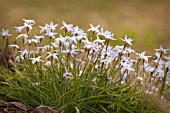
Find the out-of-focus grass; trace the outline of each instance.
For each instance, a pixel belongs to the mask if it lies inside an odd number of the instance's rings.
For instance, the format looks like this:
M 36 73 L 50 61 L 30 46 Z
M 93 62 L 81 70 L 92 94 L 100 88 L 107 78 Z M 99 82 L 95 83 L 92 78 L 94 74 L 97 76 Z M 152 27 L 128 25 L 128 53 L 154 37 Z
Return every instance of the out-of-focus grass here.
M 170 0 L 153 0 L 155 1 L 149 0 L 133 0 L 129 1 L 125 0 L 118 1 L 114 0 L 0 0 L 0 28 L 8 28 L 13 35 L 15 32 L 14 26 L 22 25 L 21 20 L 22 18 L 29 19 L 33 19 L 37 22 L 35 27 L 38 27 L 39 25 L 43 25 L 52 21 L 59 24 L 61 27 L 61 21 L 64 20 L 69 23 L 72 23 L 79 26 L 85 30 L 88 29 L 90 23 L 95 25 L 99 24 L 106 29 L 110 30 L 115 33 L 115 37 L 118 38 L 123 37 L 126 33 L 130 37 L 134 38 L 134 47 L 137 52 L 147 50 L 148 54 L 152 52 L 154 48 L 158 48 L 160 44 L 163 44 L 165 48 L 170 48 L 170 27 L 169 29 L 170 23 L 170 14 L 169 16 L 170 8 Z M 15 38 L 15 35 L 12 37 Z

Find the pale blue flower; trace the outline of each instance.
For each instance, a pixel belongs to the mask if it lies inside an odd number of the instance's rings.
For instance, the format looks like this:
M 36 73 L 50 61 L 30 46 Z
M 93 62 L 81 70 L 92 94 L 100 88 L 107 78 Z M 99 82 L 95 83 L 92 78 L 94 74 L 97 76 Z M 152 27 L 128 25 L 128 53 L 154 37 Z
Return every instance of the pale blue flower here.
M 25 27 L 26 26 L 17 26 L 19 27 L 14 27 L 16 28 L 16 32 L 18 32 L 20 34 Z
M 12 35 L 7 33 L 9 33 L 9 30 L 8 29 L 4 30 L 6 29 L 2 29 L 1 35 L 4 37 L 9 36 L 10 36 Z

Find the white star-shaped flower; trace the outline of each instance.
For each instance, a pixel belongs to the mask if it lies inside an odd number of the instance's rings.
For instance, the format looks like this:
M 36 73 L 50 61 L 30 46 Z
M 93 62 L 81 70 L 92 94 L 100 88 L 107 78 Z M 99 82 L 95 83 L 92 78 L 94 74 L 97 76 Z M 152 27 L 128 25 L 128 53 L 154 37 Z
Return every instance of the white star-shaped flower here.
M 41 56 L 36 57 L 38 58 L 28 58 L 32 60 L 32 64 L 33 64 L 40 62 L 45 62 L 39 58 L 41 58 Z
M 125 35 L 124 39 L 120 38 L 120 39 L 130 45 L 132 45 L 132 43 L 130 43 L 134 40 L 132 39 L 127 37 L 127 35 Z
M 35 24 L 35 21 L 33 20 L 27 19 L 23 19 L 24 23 L 24 24 L 33 25 Z
M 53 59 L 58 59 L 58 53 L 53 53 L 47 52 L 47 54 L 50 54 L 46 57 L 47 59 L 51 57 L 52 59 L 55 58 Z
M 53 31 L 57 29 L 55 28 L 59 25 L 57 24 L 52 23 L 54 22 L 50 22 L 49 26 L 47 23 L 46 26 L 49 27 L 50 30 Z
M 139 58 L 146 61 L 147 62 L 148 62 L 148 58 L 152 56 L 145 56 L 146 51 L 145 53 L 145 51 L 139 54 Z
M 73 31 L 73 25 L 71 24 L 66 24 L 66 22 L 64 21 L 62 21 L 63 26 L 59 29 L 62 30 L 64 28 L 69 32 Z
M 34 39 L 35 38 L 38 40 L 45 38 L 44 36 L 40 36 L 34 35 Z
M 28 36 L 27 34 L 19 34 L 16 39 L 23 37 L 25 40 L 29 37 Z
M 59 33 L 51 32 L 53 31 L 49 31 L 45 33 L 44 36 L 50 37 L 55 39 L 55 35 Z
M 43 27 L 44 26 L 39 26 L 40 29 L 41 27 L 40 33 L 44 32 L 44 33 L 50 30 L 49 29 L 49 28 L 47 24 Z
M 91 23 L 90 26 L 90 27 L 92 27 L 87 30 L 88 32 L 91 31 L 98 33 L 99 31 L 99 29 L 97 29 L 101 26 L 99 25 L 98 24 L 95 28 Z
M 161 44 L 159 49 L 153 49 L 156 50 L 158 52 L 167 53 L 168 50 L 170 50 L 170 49 L 166 49 L 165 50 Z
M 73 77 L 73 75 L 72 74 L 68 72 L 68 69 L 65 69 L 65 73 L 62 75 L 67 78 L 65 79 L 71 78 L 69 77 Z

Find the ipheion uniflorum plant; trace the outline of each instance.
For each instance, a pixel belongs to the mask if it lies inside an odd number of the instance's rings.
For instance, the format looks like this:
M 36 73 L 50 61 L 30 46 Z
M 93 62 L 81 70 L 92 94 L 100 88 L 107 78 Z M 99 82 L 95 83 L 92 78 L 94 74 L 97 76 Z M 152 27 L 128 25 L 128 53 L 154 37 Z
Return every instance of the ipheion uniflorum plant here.
M 113 95 L 114 91 L 118 90 L 119 98 L 124 96 L 123 92 L 131 87 L 134 91 L 134 95 L 138 92 L 139 96 L 141 94 L 142 98 L 145 99 L 146 95 L 151 95 L 159 92 L 162 98 L 164 98 L 165 90 L 169 88 L 170 80 L 170 60 L 169 49 L 164 49 L 162 44 L 159 49 L 155 49 L 154 56 L 147 56 L 145 51 L 137 53 L 136 51 L 131 48 L 133 40 L 126 35 L 119 40 L 124 42 L 124 45 L 120 45 L 112 46 L 116 39 L 111 31 L 105 30 L 99 25 L 95 26 L 91 24 L 87 32 L 81 29 L 77 26 L 73 26 L 72 24 L 68 24 L 64 21 L 62 21 L 62 25 L 59 29 L 64 32 L 63 34 L 56 31 L 59 25 L 52 22 L 49 24 L 45 24 L 45 26 L 39 26 L 40 30 L 40 33 L 34 35 L 30 33 L 35 23 L 35 20 L 29 20 L 23 19 L 25 25 L 16 27 L 15 28 L 18 35 L 16 38 L 15 43 L 9 44 L 8 46 L 12 52 L 12 63 L 14 72 L 18 73 L 18 70 L 22 71 L 26 71 L 29 66 L 33 66 L 32 71 L 35 71 L 37 74 L 41 72 L 42 75 L 52 83 L 46 83 L 42 80 L 41 75 L 39 78 L 33 75 L 36 80 L 32 80 L 30 86 L 27 84 L 30 87 L 39 87 L 39 90 L 41 90 L 41 86 L 50 85 L 48 84 L 54 85 L 56 81 L 60 87 L 65 88 L 59 90 L 55 89 L 55 95 L 53 99 L 56 99 L 56 104 L 48 104 L 61 111 L 68 107 L 66 106 L 72 105 L 77 106 L 82 109 L 87 105 L 82 103 L 89 100 L 87 98 L 95 99 L 93 96 L 99 94 L 99 98 L 105 95 L 111 98 L 111 95 Z M 80 95 L 76 97 L 71 93 L 73 89 L 80 91 L 79 89 L 83 88 L 89 84 L 88 88 L 87 87 L 83 90 L 90 88 L 90 95 L 93 97 L 87 97 L 84 95 L 84 101 L 79 99 Z M 120 110 L 120 105 L 116 105 L 117 99 L 108 99 L 108 109 L 105 109 L 104 106 L 100 106 L 102 110 L 116 110 L 114 109 Z M 4 43 L 6 38 L 12 37 L 8 29 L 2 29 L 1 35 L 3 40 L 2 43 L 2 48 L 6 48 L 5 47 Z M 69 104 L 64 104 L 65 95 L 69 95 L 67 94 L 72 94 L 69 98 L 73 97 L 78 98 L 74 104 L 71 100 Z M 49 73 L 54 72 L 56 78 L 54 79 L 42 74 L 47 72 Z M 116 89 L 117 86 L 126 87 L 125 89 Z M 80 82 L 78 82 L 82 80 L 87 82 L 82 82 L 82 86 Z M 77 103 L 84 105 L 80 106 L 75 103 Z M 133 99 L 133 97 L 129 97 L 127 99 Z M 108 86 L 108 92 L 103 89 L 107 89 Z M 115 90 L 111 89 L 115 86 Z M 79 84 L 81 87 L 77 88 Z M 42 96 L 46 94 L 41 93 Z M 97 92 L 101 90 L 103 92 Z M 79 109 L 75 107 L 77 111 Z M 90 108 L 90 109 L 95 111 L 94 109 Z M 29 72 L 31 73 L 31 69 Z

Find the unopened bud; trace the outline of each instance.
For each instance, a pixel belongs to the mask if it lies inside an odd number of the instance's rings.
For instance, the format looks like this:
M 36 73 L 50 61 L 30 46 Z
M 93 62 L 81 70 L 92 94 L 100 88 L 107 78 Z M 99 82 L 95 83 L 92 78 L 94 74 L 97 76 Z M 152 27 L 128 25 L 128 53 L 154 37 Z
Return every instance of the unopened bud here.
M 114 105 L 113 104 L 108 106 L 108 110 L 114 110 Z
M 13 62 L 10 58 L 8 61 L 8 65 L 11 66 Z

